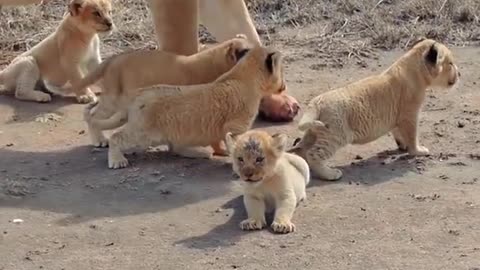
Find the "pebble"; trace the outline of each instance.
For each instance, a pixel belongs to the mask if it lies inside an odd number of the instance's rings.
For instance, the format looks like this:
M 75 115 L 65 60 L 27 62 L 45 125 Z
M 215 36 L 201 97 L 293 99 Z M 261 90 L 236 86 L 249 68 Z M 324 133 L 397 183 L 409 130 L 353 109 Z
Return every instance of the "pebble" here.
M 13 219 L 12 222 L 16 224 L 20 224 L 24 222 L 24 220 L 20 219 Z

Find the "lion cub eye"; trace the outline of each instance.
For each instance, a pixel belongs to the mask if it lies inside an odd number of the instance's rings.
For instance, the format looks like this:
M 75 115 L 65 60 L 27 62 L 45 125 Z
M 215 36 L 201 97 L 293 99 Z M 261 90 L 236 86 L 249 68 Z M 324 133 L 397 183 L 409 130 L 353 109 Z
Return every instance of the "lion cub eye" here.
M 95 16 L 100 18 L 101 16 L 101 15 L 98 11 L 94 11 L 92 14 Z
M 256 159 L 256 163 L 262 163 L 264 161 L 264 157 L 257 157 Z
M 237 158 L 239 162 L 244 162 L 244 159 L 241 157 L 239 157 Z

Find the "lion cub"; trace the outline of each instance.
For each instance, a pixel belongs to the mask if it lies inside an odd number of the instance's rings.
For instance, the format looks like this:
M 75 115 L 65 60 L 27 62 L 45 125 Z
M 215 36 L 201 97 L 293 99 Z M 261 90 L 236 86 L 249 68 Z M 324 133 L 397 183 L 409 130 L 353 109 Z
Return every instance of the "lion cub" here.
M 35 87 L 38 81 L 42 81 L 47 89 L 62 94 L 66 93 L 63 88 L 68 82 L 74 84 L 81 80 L 86 70 L 91 69 L 100 64 L 101 60 L 99 49 L 99 39 L 97 33 L 110 32 L 113 26 L 111 15 L 111 5 L 110 0 L 72 0 L 69 4 L 67 13 L 54 33 L 49 36 L 29 50 L 16 57 L 6 69 L 0 72 L 0 84 L 4 85 L 8 91 L 14 91 L 17 99 L 40 102 L 47 102 L 51 100 L 51 96 L 45 92 L 37 91 Z M 88 88 L 75 92 L 78 102 L 85 103 L 95 100 L 95 94 Z
M 77 91 L 103 78 L 103 89 L 98 103 L 87 107 L 84 114 L 88 127 L 92 142 L 97 147 L 107 146 L 108 142 L 101 130 L 118 128 L 125 123 L 128 107 L 138 94 L 141 88 L 160 84 L 177 85 L 188 85 L 208 83 L 212 82 L 224 73 L 231 69 L 251 46 L 244 35 L 239 34 L 236 38 L 229 40 L 190 56 L 177 55 L 169 52 L 156 50 L 140 50 L 121 54 L 108 59 L 101 64 L 98 68 L 89 74 L 77 84 L 73 86 Z M 217 148 L 215 152 L 221 152 Z
M 276 50 L 258 45 L 249 50 L 245 54 L 233 68 L 210 84 L 183 86 L 168 86 L 162 85 L 150 87 L 143 90 L 128 109 L 127 122 L 123 129 L 113 134 L 109 141 L 109 154 L 108 158 L 109 168 L 119 168 L 127 166 L 128 162 L 122 152 L 126 149 L 137 146 L 147 147 L 151 145 L 167 144 L 176 152 L 182 154 L 182 150 L 197 146 L 206 146 L 223 140 L 227 132 L 238 134 L 247 131 L 251 126 L 258 111 L 258 107 L 263 96 L 285 91 L 282 56 L 280 52 Z M 170 91 L 175 94 L 165 94 Z
M 306 198 L 306 187 L 310 180 L 309 166 L 304 159 L 296 155 L 285 152 L 287 136 L 283 134 L 276 134 L 272 136 L 265 132 L 251 130 L 234 138 L 230 132 L 226 136 L 226 144 L 231 156 L 234 171 L 245 182 L 244 191 L 244 202 L 249 218 L 240 223 L 240 227 L 244 230 L 252 230 L 261 229 L 266 225 L 265 214 L 267 207 L 275 210 L 274 219 L 271 227 L 274 232 L 287 233 L 295 231 L 295 226 L 291 221 L 293 214 L 298 203 Z
M 369 77 L 339 89 L 327 92 L 312 99 L 299 123 L 299 129 L 306 132 L 302 139 L 290 151 L 298 154 L 306 159 L 316 176 L 325 180 L 336 180 L 342 177 L 341 170 L 329 168 L 325 162 L 340 148 L 348 144 L 366 144 L 391 131 L 401 151 L 405 150 L 412 155 L 425 155 L 429 153 L 427 148 L 418 143 L 418 118 L 427 88 L 432 87 L 449 88 L 457 82 L 459 75 L 452 53 L 446 46 L 430 39 L 422 39 L 383 73 Z

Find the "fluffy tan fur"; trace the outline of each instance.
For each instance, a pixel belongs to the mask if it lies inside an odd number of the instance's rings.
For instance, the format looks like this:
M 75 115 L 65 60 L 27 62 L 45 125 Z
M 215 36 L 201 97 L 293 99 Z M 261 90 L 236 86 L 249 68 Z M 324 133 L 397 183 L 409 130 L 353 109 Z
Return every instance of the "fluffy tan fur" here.
M 428 87 L 450 87 L 457 82 L 459 74 L 450 50 L 444 45 L 429 39 L 424 39 L 419 42 L 385 71 L 381 74 L 369 77 L 339 89 L 327 92 L 312 99 L 299 123 L 299 129 L 306 132 L 300 142 L 290 151 L 298 154 L 306 159 L 316 176 L 326 180 L 338 180 L 342 175 L 341 170 L 329 168 L 325 162 L 340 148 L 348 144 L 364 144 L 372 141 L 391 131 L 399 147 L 412 155 L 425 155 L 429 153 L 427 148 L 418 143 L 418 122 L 420 109 Z
M 113 134 L 109 141 L 109 168 L 124 168 L 128 163 L 122 152 L 127 149 L 136 146 L 149 146 L 153 144 L 169 144 L 177 152 L 181 149 L 197 146 L 206 146 L 224 139 L 227 132 L 237 134 L 245 132 L 250 128 L 257 113 L 259 104 L 262 97 L 273 93 L 280 93 L 285 89 L 284 85 L 282 57 L 279 51 L 259 46 L 250 49 L 246 54 L 232 69 L 210 84 L 189 86 L 165 86 L 165 88 L 176 89 L 179 93 L 166 96 L 161 86 L 150 87 L 144 90 L 135 100 L 129 109 L 127 122 L 123 129 Z
M 96 146 L 107 146 L 108 142 L 101 130 L 117 128 L 126 122 L 127 109 L 141 88 L 160 84 L 177 85 L 183 85 L 202 84 L 212 82 L 234 66 L 243 52 L 252 47 L 243 34 L 237 37 L 190 56 L 178 55 L 164 51 L 152 50 L 142 50 L 121 54 L 108 59 L 75 86 L 76 90 L 84 88 L 98 80 L 103 78 L 103 90 L 98 103 L 93 106 L 88 106 L 85 111 L 85 119 L 88 125 L 92 143 Z
M 283 134 L 278 134 L 271 136 L 267 132 L 250 130 L 236 138 L 229 132 L 226 137 L 226 144 L 231 156 L 234 171 L 244 182 L 244 193 L 243 197 L 248 216 L 248 218 L 240 223 L 240 227 L 244 230 L 259 230 L 266 226 L 265 211 L 274 210 L 274 218 L 271 227 L 275 233 L 287 233 L 295 231 L 295 226 L 291 221 L 297 205 L 306 198 L 306 187 L 310 180 L 309 166 L 304 159 L 296 155 L 285 152 L 287 136 Z
M 84 75 L 85 71 L 97 66 L 101 61 L 100 57 L 98 32 L 109 32 L 113 26 L 111 15 L 111 4 L 109 0 L 72 0 L 69 5 L 69 13 L 65 15 L 57 30 L 28 51 L 15 58 L 9 66 L 0 73 L 0 83 L 4 84 L 7 90 L 14 91 L 17 99 L 41 102 L 48 102 L 52 97 L 48 94 L 34 89 L 38 81 L 43 81 L 48 90 L 62 94 L 64 93 L 62 88 L 67 83 L 76 84 Z M 95 94 L 88 88 L 75 93 L 79 102 L 84 103 L 95 100 Z

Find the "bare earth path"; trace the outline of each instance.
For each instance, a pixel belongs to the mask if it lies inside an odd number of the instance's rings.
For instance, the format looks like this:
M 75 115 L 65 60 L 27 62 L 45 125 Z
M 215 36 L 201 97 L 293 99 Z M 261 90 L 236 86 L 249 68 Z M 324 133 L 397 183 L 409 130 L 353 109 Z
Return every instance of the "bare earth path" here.
M 332 162 L 344 169 L 344 178 L 338 182 L 330 183 L 314 180 L 308 189 L 308 200 L 297 209 L 294 218 L 298 231 L 288 235 L 276 235 L 267 230 L 249 233 L 239 230 L 238 223 L 245 217 L 239 181 L 232 176 L 230 165 L 221 160 L 212 161 L 183 159 L 155 152 L 131 154 L 132 166 L 121 170 L 108 170 L 106 162 L 106 150 L 92 150 L 81 114 L 83 106 L 57 97 L 50 105 L 21 102 L 7 96 L 0 96 L 0 270 L 38 269 L 78 270 L 89 269 L 388 269 L 480 269 L 480 95 L 477 82 L 480 78 L 480 48 L 454 48 L 462 75 L 460 84 L 455 90 L 429 92 L 421 122 L 421 142 L 434 153 L 429 157 L 413 159 L 384 151 L 394 149 L 393 139 L 387 136 L 371 144 L 344 148 Z M 366 68 L 353 67 L 313 70 L 316 61 L 305 58 L 289 57 L 303 48 L 284 47 L 288 62 L 289 91 L 303 103 L 319 93 L 386 68 L 401 52 L 382 53 L 378 60 L 367 62 Z M 270 131 L 286 131 L 292 141 L 298 134 L 291 124 L 266 127 Z M 12 219 L 23 219 L 23 224 L 13 224 Z

